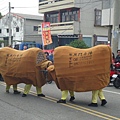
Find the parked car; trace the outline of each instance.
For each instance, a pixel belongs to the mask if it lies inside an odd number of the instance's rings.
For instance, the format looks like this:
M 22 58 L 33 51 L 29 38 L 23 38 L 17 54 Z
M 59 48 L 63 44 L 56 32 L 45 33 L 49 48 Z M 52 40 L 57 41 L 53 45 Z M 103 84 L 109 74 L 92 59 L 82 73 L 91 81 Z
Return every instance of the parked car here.
M 23 50 L 24 46 L 28 46 L 26 47 L 29 48 L 36 47 L 42 49 L 42 44 L 34 42 L 21 42 L 20 44 L 16 44 L 14 47 L 14 49 L 21 50 Z

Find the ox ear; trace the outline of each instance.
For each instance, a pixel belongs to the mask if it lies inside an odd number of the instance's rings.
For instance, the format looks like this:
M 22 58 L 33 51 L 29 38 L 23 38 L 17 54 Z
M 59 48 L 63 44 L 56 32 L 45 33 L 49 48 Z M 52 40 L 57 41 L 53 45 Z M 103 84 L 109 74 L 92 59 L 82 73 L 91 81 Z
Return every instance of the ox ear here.
M 40 66 L 45 60 L 46 62 L 46 58 L 44 52 L 41 51 L 40 53 L 39 51 L 36 57 L 36 66 Z
M 47 69 L 49 72 L 53 71 L 55 69 L 54 65 L 50 65 Z

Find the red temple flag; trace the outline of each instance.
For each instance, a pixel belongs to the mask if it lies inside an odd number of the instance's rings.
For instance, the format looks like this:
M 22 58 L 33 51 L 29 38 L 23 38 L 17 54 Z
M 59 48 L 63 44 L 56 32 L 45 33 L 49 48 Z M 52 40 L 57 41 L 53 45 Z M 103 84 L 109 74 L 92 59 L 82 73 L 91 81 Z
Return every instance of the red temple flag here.
M 44 47 L 46 45 L 48 45 L 52 43 L 51 33 L 50 28 L 50 22 L 43 22 L 42 25 L 42 39 Z

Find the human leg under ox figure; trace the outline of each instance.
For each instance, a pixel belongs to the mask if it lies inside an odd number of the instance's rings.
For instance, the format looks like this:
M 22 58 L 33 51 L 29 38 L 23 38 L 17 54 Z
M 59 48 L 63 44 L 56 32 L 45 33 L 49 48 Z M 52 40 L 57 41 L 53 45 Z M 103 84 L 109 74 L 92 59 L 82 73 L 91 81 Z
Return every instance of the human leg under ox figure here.
M 20 94 L 21 92 L 17 90 L 17 84 L 12 86 L 14 87 L 13 88 L 14 94 Z M 11 85 L 6 85 L 6 92 L 9 93 L 9 90 Z
M 104 106 L 107 102 L 103 93 L 102 89 L 100 89 L 98 93 L 99 98 L 101 101 L 101 106 Z
M 26 97 L 29 92 L 31 88 L 32 84 L 26 84 L 24 88 L 24 91 L 22 97 Z M 43 95 L 42 93 L 42 89 L 36 86 L 36 91 L 38 96 L 45 97 L 44 93 Z
M 58 103 L 66 103 L 66 100 L 68 96 L 68 90 L 65 90 L 61 92 L 62 94 L 62 95 L 61 99 L 56 102 Z M 70 101 L 73 101 L 75 99 L 74 94 L 74 92 L 73 91 L 69 91 L 70 95 L 71 96 Z
M 96 107 L 98 106 L 97 102 L 98 98 L 99 97 L 102 103 L 101 102 L 101 106 L 104 106 L 107 102 L 105 99 L 102 89 L 98 90 L 92 91 L 92 100 L 91 104 L 87 105 L 89 106 Z
M 32 84 L 26 84 L 24 88 L 24 91 L 22 97 L 26 97 L 29 92 L 31 88 Z
M 68 101 L 73 101 L 75 98 L 74 91 L 69 91 L 70 95 L 70 100 Z
M 37 86 L 36 85 L 37 96 L 44 97 L 46 96 L 42 93 L 42 88 L 40 88 Z

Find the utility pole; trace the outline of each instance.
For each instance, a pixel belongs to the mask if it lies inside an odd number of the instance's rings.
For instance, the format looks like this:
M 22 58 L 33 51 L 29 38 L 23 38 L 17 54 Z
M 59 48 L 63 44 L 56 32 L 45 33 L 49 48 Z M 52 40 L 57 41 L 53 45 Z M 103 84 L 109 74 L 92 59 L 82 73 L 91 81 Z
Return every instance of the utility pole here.
M 114 10 L 113 21 L 113 33 L 112 46 L 112 51 L 116 54 L 118 49 L 120 49 L 120 37 L 119 39 L 120 35 L 119 36 L 120 33 L 118 32 L 119 28 L 119 24 L 120 12 L 119 13 L 120 0 L 114 0 L 114 8 L 113 6 Z
M 11 28 L 11 5 L 9 1 L 9 45 L 12 45 L 11 36 L 11 31 L 12 33 Z
M 112 45 L 111 44 L 111 40 L 112 36 L 111 31 L 112 31 L 111 18 L 111 0 L 109 0 L 109 8 L 110 6 L 109 14 L 109 22 L 108 35 L 108 44 Z

